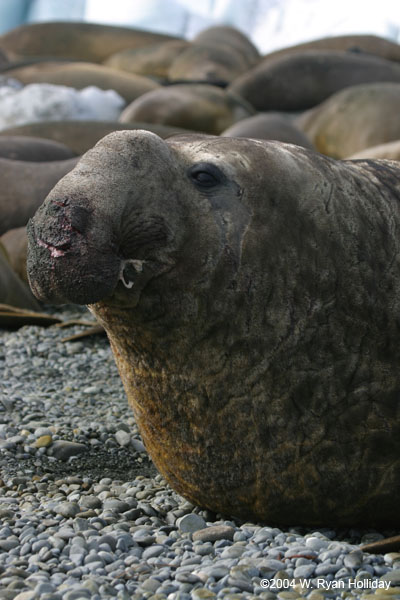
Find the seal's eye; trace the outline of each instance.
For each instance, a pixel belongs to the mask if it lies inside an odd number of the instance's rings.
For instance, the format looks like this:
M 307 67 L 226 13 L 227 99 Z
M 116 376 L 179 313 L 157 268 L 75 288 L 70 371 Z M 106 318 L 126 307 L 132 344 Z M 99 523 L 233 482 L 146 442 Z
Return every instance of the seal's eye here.
M 219 168 L 212 164 L 206 163 L 198 163 L 190 168 L 188 173 L 191 180 L 195 183 L 197 187 L 202 188 L 210 188 L 215 186 L 223 182 L 224 178 L 223 174 Z

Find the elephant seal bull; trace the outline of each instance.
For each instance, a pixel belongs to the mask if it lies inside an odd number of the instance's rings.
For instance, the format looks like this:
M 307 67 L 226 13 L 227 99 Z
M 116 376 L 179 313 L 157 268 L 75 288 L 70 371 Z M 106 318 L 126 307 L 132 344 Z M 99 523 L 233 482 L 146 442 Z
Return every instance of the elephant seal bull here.
M 260 56 L 256 48 L 244 34 L 235 28 L 227 26 L 213 26 L 202 31 L 192 40 L 192 44 L 174 59 L 168 71 L 168 76 L 171 81 L 203 81 L 212 84 L 225 86 L 259 61 Z
M 77 155 L 64 144 L 52 140 L 36 138 L 32 136 L 9 136 L 5 135 L 4 130 L 0 136 L 0 157 L 13 160 L 18 160 L 32 162 L 50 162 L 72 158 Z
M 398 114 L 400 103 L 400 83 L 392 83 L 388 82 L 352 86 L 338 92 L 314 108 L 304 112 L 294 121 L 295 125 L 305 133 L 319 152 L 337 159 L 346 158 L 364 149 L 400 139 L 400 121 Z
M 162 87 L 142 95 L 126 107 L 122 112 L 119 118 L 120 123 L 128 123 L 139 121 L 147 123 L 168 125 L 210 134 L 218 134 L 235 122 L 254 114 L 254 110 L 251 105 L 237 95 L 210 84 L 178 84 L 172 86 Z
M 267 54 L 263 59 L 263 62 L 273 60 L 276 58 L 309 50 L 329 50 L 351 52 L 374 55 L 389 60 L 400 62 L 400 45 L 397 43 L 376 35 L 354 34 L 349 35 L 331 36 L 317 39 L 280 49 Z
M 52 57 L 93 62 L 101 62 L 112 54 L 127 48 L 135 48 L 176 39 L 176 37 L 132 28 L 84 22 L 42 22 L 25 24 L 3 34 L 0 38 L 0 48 L 13 60 L 24 59 L 47 58 Z
M 33 295 L 27 284 L 20 279 L 13 269 L 7 252 L 0 240 L 0 305 L 14 306 L 14 307 L 36 311 L 39 309 L 39 305 Z M 0 315 L 0 326 L 1 328 L 4 324 Z
M 400 483 L 400 343 L 400 167 L 391 161 L 338 162 L 299 147 L 273 142 L 194 135 L 163 140 L 147 131 L 124 131 L 107 135 L 56 185 L 29 225 L 28 273 L 35 296 L 49 301 L 88 304 L 108 334 L 125 388 L 150 456 L 173 488 L 193 502 L 218 512 L 280 524 L 393 526 L 399 523 L 397 491 Z
M 290 118 L 283 113 L 271 112 L 266 113 L 261 113 L 239 120 L 221 133 L 222 136 L 231 137 L 244 137 L 258 139 L 266 139 L 279 141 L 299 145 L 311 149 L 314 147 L 305 134 L 294 124 Z
M 0 235 L 11 229 L 26 225 L 30 217 L 32 217 L 47 195 L 57 182 L 61 178 L 76 165 L 78 158 L 72 158 L 64 160 L 41 162 L 14 160 L 0 157 Z
M 159 84 L 146 77 L 116 70 L 102 65 L 81 62 L 59 63 L 52 61 L 44 61 L 31 65 L 19 67 L 7 71 L 7 76 L 14 78 L 26 85 L 32 83 L 48 83 L 81 89 L 91 85 L 103 90 L 114 90 L 128 102 L 132 102 L 143 94 L 159 88 Z
M 8 258 L 8 261 L 13 270 L 21 280 L 28 284 L 28 280 L 26 268 L 27 256 L 27 240 L 26 227 L 20 227 L 18 228 L 10 229 L 0 237 L 0 243 L 3 247 Z
M 400 140 L 398 139 L 393 141 L 363 149 L 359 151 L 348 157 L 350 159 L 365 159 L 369 158 L 376 159 L 386 159 L 400 161 Z
M 177 127 L 154 123 L 154 124 L 143 122 L 121 123 L 114 121 L 58 120 L 56 121 L 48 121 L 32 122 L 24 125 L 20 125 L 5 129 L 0 131 L 0 141 L 2 136 L 8 137 L 13 136 L 45 138 L 59 142 L 67 146 L 76 154 L 82 154 L 94 146 L 101 138 L 110 133 L 117 130 L 137 129 L 148 130 L 164 138 L 179 134 L 194 133 L 189 130 Z
M 371 55 L 335 51 L 309 50 L 293 54 L 279 56 L 272 60 L 263 61 L 234 80 L 229 86 L 229 90 L 239 95 L 253 105 L 256 110 L 265 112 L 270 110 L 289 111 L 295 112 L 311 108 L 322 102 L 338 91 L 351 86 L 376 82 L 400 82 L 400 64 Z

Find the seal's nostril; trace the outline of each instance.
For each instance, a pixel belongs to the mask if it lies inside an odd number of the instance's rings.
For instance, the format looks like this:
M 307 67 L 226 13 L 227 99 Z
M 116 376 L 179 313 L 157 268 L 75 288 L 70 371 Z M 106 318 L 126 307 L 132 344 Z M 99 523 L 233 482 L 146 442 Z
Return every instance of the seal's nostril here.
M 91 211 L 83 207 L 77 206 L 73 208 L 73 210 L 69 211 L 69 218 L 70 226 L 72 230 L 83 235 L 87 232 L 90 226 L 91 216 Z
M 55 218 L 59 220 L 59 226 L 61 230 L 77 233 L 83 235 L 87 232 L 90 227 L 90 219 L 92 211 L 82 206 L 72 206 L 69 198 L 56 197 L 50 201 L 51 208 L 49 214 L 52 214 Z

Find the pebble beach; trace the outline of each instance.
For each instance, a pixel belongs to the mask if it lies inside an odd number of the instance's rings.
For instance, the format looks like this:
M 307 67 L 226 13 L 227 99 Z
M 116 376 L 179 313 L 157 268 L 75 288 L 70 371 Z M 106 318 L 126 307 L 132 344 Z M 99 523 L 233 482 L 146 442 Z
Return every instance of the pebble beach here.
M 284 530 L 265 524 L 236 521 L 192 505 L 173 491 L 158 473 L 145 451 L 105 336 L 96 336 L 65 342 L 63 338 L 84 331 L 82 326 L 74 325 L 67 328 L 27 326 L 15 331 L 0 331 L 0 600 L 100 600 L 108 598 L 142 600 L 260 599 L 265 600 L 307 598 L 311 600 L 338 598 L 400 599 L 400 553 L 370 554 L 361 551 L 359 546 L 400 533 L 396 531 L 333 530 L 329 527 L 310 530 L 294 526 Z M 57 313 L 65 320 L 91 318 L 85 310 L 66 307 Z

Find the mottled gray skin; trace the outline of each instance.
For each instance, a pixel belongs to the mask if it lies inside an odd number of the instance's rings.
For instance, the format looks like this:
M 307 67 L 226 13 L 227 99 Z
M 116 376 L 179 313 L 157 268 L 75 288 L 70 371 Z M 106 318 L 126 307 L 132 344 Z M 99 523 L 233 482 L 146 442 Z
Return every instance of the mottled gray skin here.
M 59 302 L 87 303 L 107 330 L 124 385 L 147 448 L 157 467 L 177 491 L 203 507 L 228 514 L 280 524 L 399 526 L 400 448 L 399 396 L 400 392 L 400 265 L 400 169 L 396 163 L 372 161 L 338 162 L 298 147 L 274 142 L 184 135 L 165 141 L 147 132 L 116 132 L 101 140 L 51 192 L 29 226 L 30 243 L 28 265 L 31 286 L 38 298 Z

